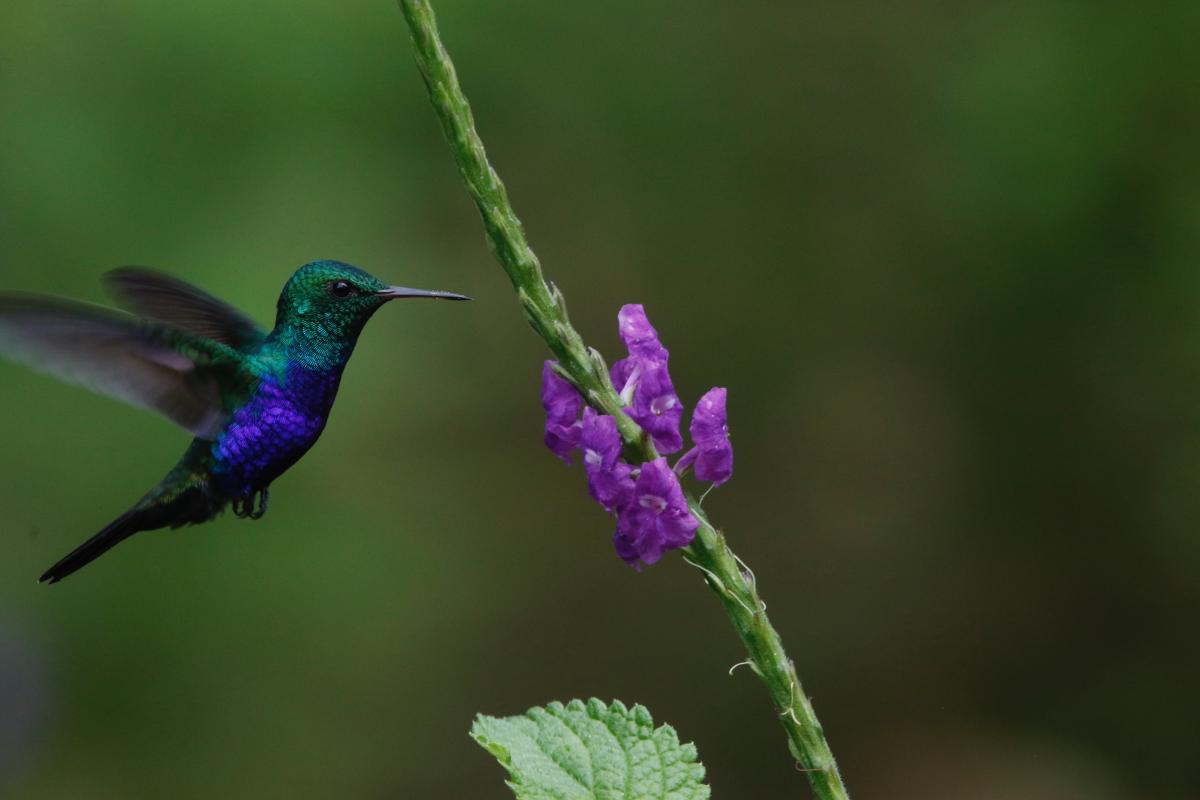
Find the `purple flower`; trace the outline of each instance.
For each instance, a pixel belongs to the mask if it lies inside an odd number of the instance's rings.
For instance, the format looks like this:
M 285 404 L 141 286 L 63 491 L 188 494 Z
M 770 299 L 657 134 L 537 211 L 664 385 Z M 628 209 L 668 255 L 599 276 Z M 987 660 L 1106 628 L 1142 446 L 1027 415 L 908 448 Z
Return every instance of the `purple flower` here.
M 699 522 L 689 511 L 677 477 L 668 465 L 664 457 L 642 465 L 631 498 L 619 511 L 614 544 L 619 556 L 631 565 L 639 560 L 648 565 L 657 562 L 666 550 L 685 546 L 691 542 Z
M 571 463 L 571 452 L 579 446 L 581 431 L 581 424 L 578 419 L 582 404 L 582 398 L 574 387 L 557 373 L 554 368 L 555 362 L 547 360 L 544 364 L 542 375 L 542 403 L 546 416 L 544 443 L 552 452 L 567 463 Z
M 675 391 L 665 362 L 650 361 L 633 356 L 614 363 L 611 371 L 615 385 L 622 387 L 621 396 L 626 405 L 625 411 L 633 419 L 650 435 L 655 446 L 662 453 L 672 453 L 681 449 L 683 444 L 680 428 L 683 412 L 683 405 Z
M 587 475 L 589 493 L 593 499 L 611 513 L 617 508 L 627 503 L 632 496 L 634 485 L 630 466 L 619 461 L 622 443 L 614 417 L 598 414 L 589 407 L 584 408 L 580 445 L 584 467 Z
M 679 430 L 683 412 L 682 404 L 674 389 L 667 367 L 669 352 L 658 340 L 656 331 L 650 324 L 640 303 L 624 305 L 618 315 L 620 335 L 630 354 L 628 358 L 617 361 L 611 369 L 611 377 L 626 405 L 626 413 L 649 433 L 656 448 L 663 453 L 673 453 L 682 448 L 683 441 Z
M 694 464 L 695 474 L 698 479 L 718 486 L 727 481 L 732 474 L 733 452 L 728 433 L 726 408 L 727 390 L 722 387 L 713 387 L 701 398 L 694 411 L 690 425 L 690 432 L 695 446 L 677 462 L 676 471 L 681 473 L 689 466 Z

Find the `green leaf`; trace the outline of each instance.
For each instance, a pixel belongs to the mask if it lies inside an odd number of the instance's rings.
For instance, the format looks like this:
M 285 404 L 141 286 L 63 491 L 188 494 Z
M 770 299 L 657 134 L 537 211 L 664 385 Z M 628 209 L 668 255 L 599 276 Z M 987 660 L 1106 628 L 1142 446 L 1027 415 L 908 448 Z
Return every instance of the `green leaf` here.
M 507 769 L 512 780 L 508 781 L 518 800 L 708 800 L 711 789 L 703 783 L 705 772 L 693 744 L 680 744 L 675 730 L 666 724 L 655 729 L 649 710 L 638 704 L 629 709 L 618 700 L 608 706 L 594 698 L 585 703 L 579 700 L 532 708 L 522 716 L 499 718 L 477 715 L 470 735 Z

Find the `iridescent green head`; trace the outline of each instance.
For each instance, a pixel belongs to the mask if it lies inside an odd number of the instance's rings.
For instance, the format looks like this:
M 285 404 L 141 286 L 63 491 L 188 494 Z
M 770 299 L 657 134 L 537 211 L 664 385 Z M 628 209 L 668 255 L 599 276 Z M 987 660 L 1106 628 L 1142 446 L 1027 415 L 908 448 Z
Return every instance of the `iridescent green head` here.
M 386 303 L 400 298 L 424 298 L 458 300 L 471 299 L 462 295 L 446 292 L 413 289 L 390 285 L 354 266 L 331 260 L 309 262 L 297 270 L 285 286 L 278 302 L 275 334 L 300 339 L 306 346 L 333 357 L 348 347 L 352 347 L 363 327 L 373 314 Z

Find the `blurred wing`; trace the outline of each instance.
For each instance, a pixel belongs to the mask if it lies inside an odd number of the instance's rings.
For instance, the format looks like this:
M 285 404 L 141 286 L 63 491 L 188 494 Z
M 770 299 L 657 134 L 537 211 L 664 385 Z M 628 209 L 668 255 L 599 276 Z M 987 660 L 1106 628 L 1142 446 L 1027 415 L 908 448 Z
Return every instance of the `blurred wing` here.
M 115 270 L 106 275 L 106 285 L 119 302 L 137 315 L 215 341 L 244 352 L 254 349 L 267 335 L 255 322 L 242 312 L 190 284 L 163 273 L 140 267 L 128 267 Z
M 0 294 L 0 354 L 42 373 L 162 414 L 199 437 L 213 438 L 228 416 L 223 397 L 236 396 L 236 384 L 244 379 L 239 355 L 219 344 L 202 340 L 189 334 L 142 323 L 131 316 L 82 303 L 37 296 Z

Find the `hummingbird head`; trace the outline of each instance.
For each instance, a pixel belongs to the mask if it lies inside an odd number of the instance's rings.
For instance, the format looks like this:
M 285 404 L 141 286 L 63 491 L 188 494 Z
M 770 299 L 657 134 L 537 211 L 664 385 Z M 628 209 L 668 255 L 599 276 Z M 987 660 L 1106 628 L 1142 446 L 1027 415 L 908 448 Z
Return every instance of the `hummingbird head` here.
M 309 263 L 299 268 L 287 282 L 279 299 L 277 311 L 276 330 L 302 337 L 306 344 L 320 350 L 354 343 L 366 323 L 379 308 L 393 300 L 407 298 L 423 298 L 457 300 L 470 300 L 465 296 L 448 292 L 414 289 L 390 285 L 354 266 L 331 260 L 322 260 Z

